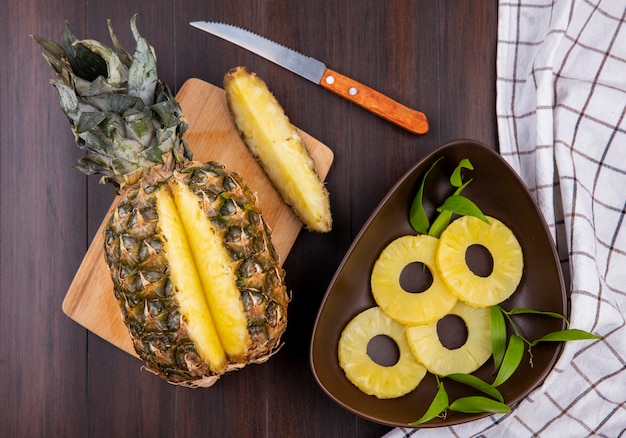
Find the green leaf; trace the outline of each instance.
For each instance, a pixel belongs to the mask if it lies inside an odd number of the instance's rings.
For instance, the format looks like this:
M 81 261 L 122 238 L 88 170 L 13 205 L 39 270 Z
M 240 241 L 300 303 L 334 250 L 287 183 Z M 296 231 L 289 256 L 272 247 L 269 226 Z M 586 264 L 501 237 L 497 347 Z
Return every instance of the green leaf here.
M 145 105 L 149 105 L 154 97 L 157 83 L 157 63 L 154 50 L 147 40 L 140 35 L 136 25 L 136 15 L 133 15 L 131 22 L 131 29 L 136 42 L 136 46 L 132 62 L 128 71 L 128 78 L 127 82 L 128 86 L 129 94 L 140 97 Z
M 524 341 L 519 335 L 512 335 L 509 340 L 509 344 L 503 359 L 502 363 L 495 380 L 491 385 L 495 387 L 499 386 L 509 379 L 518 367 L 521 362 L 524 352 Z
M 499 391 L 494 387 L 481 379 L 473 375 L 469 374 L 464 374 L 461 373 L 448 375 L 446 377 L 469 386 L 482 392 L 488 395 L 501 402 L 504 401 L 503 397 Z
M 439 210 L 439 214 L 431 226 L 428 232 L 428 235 L 434 237 L 439 238 L 441 234 L 449 224 L 451 220 L 452 216 L 452 211 L 444 210 L 443 211 Z M 472 180 L 471 179 L 457 187 L 453 195 L 459 195 L 462 191 Z
M 428 235 L 434 237 L 439 238 L 441 234 L 449 224 L 452 216 L 452 212 L 445 210 L 441 211 L 431 226 L 428 232 Z
M 88 112 L 86 111 L 81 113 L 76 124 L 75 130 L 77 134 L 80 134 L 88 131 L 99 124 L 106 119 L 107 115 L 106 113 L 94 111 L 95 112 Z
M 559 342 L 563 341 L 584 340 L 599 339 L 601 337 L 585 331 L 578 329 L 568 329 L 564 330 L 553 332 L 546 335 L 539 339 L 532 342 L 533 346 L 540 342 Z
M 416 426 L 424 423 L 440 415 L 444 410 L 448 408 L 449 400 L 448 395 L 444 387 L 443 382 L 439 381 L 438 384 L 438 390 L 434 398 L 425 414 L 419 419 L 409 424 L 411 426 Z
M 495 371 L 498 371 L 502 363 L 506 350 L 507 336 L 505 320 L 501 309 L 497 306 L 490 306 L 490 315 L 492 351 L 494 361 Z
M 419 233 L 426 234 L 428 231 L 429 225 L 429 221 L 423 206 L 423 193 L 426 179 L 428 175 L 436 165 L 443 157 L 441 157 L 434 162 L 424 175 L 415 197 L 411 205 L 409 215 L 409 221 L 414 230 Z
M 461 160 L 459 164 L 454 170 L 450 178 L 450 183 L 455 187 L 459 187 L 463 184 L 461 175 L 461 171 L 463 168 L 471 170 L 475 170 L 469 159 L 466 158 Z
M 457 188 L 454 193 L 454 195 L 458 195 L 471 183 L 473 179 L 470 179 L 458 187 Z
M 450 195 L 444 202 L 442 206 L 437 209 L 439 211 L 449 211 L 456 214 L 461 215 L 477 217 L 487 223 L 489 222 L 477 205 L 468 198 L 461 195 Z
M 569 326 L 569 323 L 563 315 L 556 312 L 542 311 L 535 310 L 530 308 L 515 308 L 507 312 L 510 315 L 518 315 L 527 314 L 542 315 L 565 320 Z
M 454 411 L 466 413 L 480 413 L 484 412 L 499 413 L 510 413 L 510 407 L 503 403 L 481 396 L 470 396 L 457 399 L 450 405 L 449 409 Z
M 84 47 L 95 54 L 100 56 L 104 61 L 106 63 L 108 74 L 105 81 L 112 86 L 122 88 L 127 80 L 128 78 L 128 67 L 125 66 L 115 52 L 111 48 L 96 40 L 86 39 L 75 43 L 74 46 L 78 45 Z M 86 55 L 87 52 L 83 50 L 80 55 Z
M 55 88 L 57 92 L 61 108 L 63 112 L 70 120 L 75 121 L 76 119 L 76 115 L 78 112 L 78 98 L 74 89 L 66 85 L 59 81 L 53 81 L 52 84 Z M 93 111 L 98 111 L 94 106 Z

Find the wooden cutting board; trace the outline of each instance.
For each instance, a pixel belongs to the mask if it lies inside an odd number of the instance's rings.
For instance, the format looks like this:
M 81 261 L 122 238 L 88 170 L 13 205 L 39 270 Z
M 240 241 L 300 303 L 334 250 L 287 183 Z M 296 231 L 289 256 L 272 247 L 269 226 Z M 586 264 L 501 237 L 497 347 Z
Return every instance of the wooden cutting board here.
M 267 222 L 273 231 L 272 240 L 282 263 L 286 258 L 301 229 L 301 224 L 290 208 L 286 206 L 240 138 L 228 111 L 224 90 L 198 79 L 189 79 L 178 93 L 177 98 L 189 123 L 189 128 L 185 136 L 194 155 L 194 160 L 219 162 L 242 175 L 250 188 L 258 197 L 258 203 Z M 127 329 L 122 321 L 117 301 L 114 296 L 113 285 L 105 260 L 102 235 L 107 219 L 105 218 L 91 244 L 70 286 L 62 305 L 64 313 L 89 330 L 136 357 Z M 321 176 L 324 180 L 333 162 L 333 152 L 323 144 L 304 132 L 300 131 Z M 111 207 L 119 201 L 116 197 Z

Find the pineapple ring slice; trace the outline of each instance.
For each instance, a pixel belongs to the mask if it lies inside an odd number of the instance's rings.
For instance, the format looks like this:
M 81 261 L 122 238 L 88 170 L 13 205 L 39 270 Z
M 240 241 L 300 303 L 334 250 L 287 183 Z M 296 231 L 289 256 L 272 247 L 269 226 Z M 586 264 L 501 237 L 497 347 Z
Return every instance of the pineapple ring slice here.
M 523 268 L 523 256 L 521 246 L 512 231 L 505 225 L 497 219 L 487 216 L 489 224 L 473 216 L 462 216 L 451 223 L 442 233 L 439 240 L 440 244 L 436 257 L 437 266 L 445 283 L 453 294 L 459 299 L 471 305 L 478 307 L 488 307 L 502 302 L 514 293 L 521 279 Z M 466 260 L 467 249 L 474 244 L 483 245 L 490 253 L 493 260 L 493 268 L 491 273 L 485 277 L 475 274 L 468 266 Z
M 390 318 L 378 307 L 372 307 L 355 316 L 346 326 L 342 332 L 338 346 L 339 363 L 349 380 L 362 391 L 369 395 L 373 395 L 380 399 L 386 399 L 400 397 L 414 390 L 419 384 L 426 374 L 426 368 L 416 360 L 410 349 L 406 339 L 404 325 Z M 396 343 L 399 350 L 399 359 L 394 365 L 384 366 L 377 363 L 367 353 L 368 342 L 377 335 L 386 335 Z
M 381 253 L 372 270 L 371 281 L 372 294 L 379 307 L 392 318 L 402 323 L 411 325 L 428 323 L 437 320 L 446 314 L 456 304 L 457 298 L 448 289 L 436 267 L 435 257 L 439 243 L 437 238 L 426 235 L 406 235 L 398 238 L 390 243 Z M 400 283 L 400 276 L 404 268 L 409 264 L 414 262 L 420 262 L 427 266 L 432 276 L 432 282 L 429 288 L 422 292 L 416 293 L 409 292 L 403 289 Z
M 429 372 L 441 376 L 445 376 L 455 373 L 471 373 L 475 371 L 487 361 L 492 354 L 492 349 L 490 325 L 490 312 L 488 308 L 481 308 L 470 306 L 459 300 L 449 314 L 459 316 L 465 323 L 467 330 L 467 339 L 461 347 L 454 349 L 448 349 L 441 343 L 437 330 L 438 321 L 425 325 L 406 327 L 406 338 L 411 350 L 417 359 L 424 364 Z

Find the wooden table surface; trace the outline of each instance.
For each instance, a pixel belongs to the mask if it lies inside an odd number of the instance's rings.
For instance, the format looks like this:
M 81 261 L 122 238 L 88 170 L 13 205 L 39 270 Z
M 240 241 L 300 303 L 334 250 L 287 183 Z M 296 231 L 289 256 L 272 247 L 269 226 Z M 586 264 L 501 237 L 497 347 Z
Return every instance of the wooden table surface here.
M 0 6 L 0 110 L 0 435 L 32 437 L 98 436 L 377 437 L 390 429 L 356 417 L 331 401 L 316 384 L 309 365 L 310 337 L 318 308 L 333 275 L 355 235 L 392 185 L 419 159 L 441 144 L 457 138 L 471 138 L 497 148 L 495 105 L 495 76 L 497 8 L 496 1 L 368 0 L 255 0 L 188 0 L 120 1 L 4 0 Z M 99 185 L 96 177 L 85 177 L 71 167 L 80 154 L 48 80 L 53 74 L 29 34 L 58 39 L 66 18 L 78 36 L 108 41 L 106 18 L 111 18 L 122 43 L 129 49 L 134 47 L 128 23 L 136 11 L 140 30 L 156 49 L 160 76 L 176 92 L 188 78 L 199 78 L 219 86 L 226 70 L 241 64 L 264 77 L 294 123 L 334 150 L 335 160 L 327 180 L 334 218 L 334 229 L 324 236 L 302 231 L 285 263 L 288 286 L 293 293 L 284 348 L 266 364 L 251 366 L 225 377 L 213 388 L 192 390 L 173 386 L 141 369 L 141 362 L 81 327 L 62 312 L 61 303 L 85 253 L 114 196 L 112 187 Z M 270 62 L 188 26 L 192 20 L 217 20 L 240 25 L 323 61 L 329 66 L 429 115 L 431 130 L 426 136 L 412 135 Z

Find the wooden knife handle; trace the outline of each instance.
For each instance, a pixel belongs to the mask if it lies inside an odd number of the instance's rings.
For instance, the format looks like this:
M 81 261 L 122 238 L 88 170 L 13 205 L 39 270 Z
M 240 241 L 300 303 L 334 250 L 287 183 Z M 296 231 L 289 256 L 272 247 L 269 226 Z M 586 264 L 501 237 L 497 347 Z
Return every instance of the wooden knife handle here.
M 429 128 L 427 118 L 423 113 L 407 107 L 365 85 L 339 73 L 330 69 L 326 69 L 320 82 L 322 87 L 356 104 L 388 121 L 393 123 L 415 134 L 424 134 L 428 132 Z

